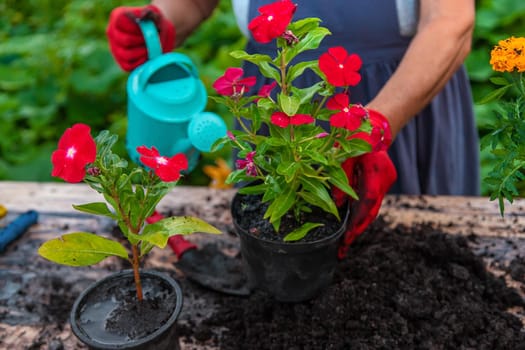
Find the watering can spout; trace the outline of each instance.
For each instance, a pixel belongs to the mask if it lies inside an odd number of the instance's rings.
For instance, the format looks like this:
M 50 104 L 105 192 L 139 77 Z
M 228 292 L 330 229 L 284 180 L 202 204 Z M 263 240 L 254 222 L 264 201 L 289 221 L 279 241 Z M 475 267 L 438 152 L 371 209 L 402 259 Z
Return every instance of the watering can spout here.
M 150 20 L 141 20 L 139 25 L 143 33 L 148 51 L 148 60 L 131 72 L 127 82 L 128 106 L 128 126 L 126 143 L 128 152 L 133 161 L 138 162 L 139 156 L 136 150 L 137 146 L 156 147 L 162 155 L 170 157 L 179 153 L 185 153 L 188 158 L 190 172 L 197 164 L 201 152 L 209 152 L 213 143 L 226 134 L 226 125 L 220 117 L 212 113 L 204 111 L 207 101 L 207 95 L 206 90 L 191 59 L 184 54 L 172 52 L 163 54 L 155 25 Z

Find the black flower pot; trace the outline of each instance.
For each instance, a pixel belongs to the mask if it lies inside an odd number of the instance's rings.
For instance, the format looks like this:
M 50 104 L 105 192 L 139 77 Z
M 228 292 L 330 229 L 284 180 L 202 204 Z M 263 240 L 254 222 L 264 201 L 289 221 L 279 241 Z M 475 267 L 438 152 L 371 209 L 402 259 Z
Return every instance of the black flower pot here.
M 85 344 L 91 349 L 137 349 L 145 350 L 180 349 L 179 341 L 176 331 L 176 322 L 182 308 L 182 292 L 178 283 L 167 275 L 153 271 L 141 271 L 141 278 L 144 298 L 140 303 L 137 299 L 132 270 L 126 270 L 111 275 L 90 285 L 75 301 L 70 316 L 70 321 L 73 333 Z
M 242 213 L 241 207 L 246 206 L 242 202 L 243 195 L 237 193 L 233 199 L 231 209 L 234 226 L 240 239 L 240 248 L 247 277 L 251 287 L 266 291 L 278 301 L 285 302 L 298 302 L 305 301 L 314 297 L 332 282 L 333 276 L 338 263 L 337 253 L 339 244 L 345 230 L 349 207 L 345 206 L 339 228 L 332 233 L 318 239 L 305 241 L 287 242 L 280 240 L 268 240 L 251 233 L 249 229 L 239 224 Z

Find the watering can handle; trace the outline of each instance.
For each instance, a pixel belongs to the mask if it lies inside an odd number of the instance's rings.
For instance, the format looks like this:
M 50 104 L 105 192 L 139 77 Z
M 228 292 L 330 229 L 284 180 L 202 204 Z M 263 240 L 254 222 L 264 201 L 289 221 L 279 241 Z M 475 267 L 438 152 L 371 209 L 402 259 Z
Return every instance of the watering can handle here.
M 144 37 L 148 54 L 148 59 L 152 59 L 162 54 L 162 49 L 160 40 L 158 34 L 157 29 L 153 21 L 149 20 L 139 20 L 138 23 Z
M 152 20 L 140 20 L 138 23 L 144 37 L 148 53 L 148 59 L 151 60 L 162 55 L 162 49 L 156 26 Z M 197 69 L 189 57 L 183 54 L 171 52 L 170 55 L 169 65 L 174 61 L 185 66 L 194 77 L 198 77 Z M 144 88 L 152 74 L 160 68 L 157 66 L 153 67 L 151 66 L 147 66 L 142 74 L 140 79 L 141 85 Z M 168 61 L 164 61 L 165 64 L 168 64 Z

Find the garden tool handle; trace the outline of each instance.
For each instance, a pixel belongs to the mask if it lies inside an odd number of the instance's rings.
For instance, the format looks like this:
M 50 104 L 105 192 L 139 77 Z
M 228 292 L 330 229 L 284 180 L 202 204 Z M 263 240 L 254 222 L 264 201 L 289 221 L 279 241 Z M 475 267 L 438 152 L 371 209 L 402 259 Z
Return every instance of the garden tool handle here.
M 183 254 L 189 250 L 196 249 L 197 247 L 196 245 L 190 242 L 183 237 L 183 235 L 177 234 L 178 235 L 171 236 L 168 240 L 168 244 L 179 260 Z M 157 211 L 155 211 L 146 221 L 150 224 L 154 223 L 165 218 L 162 214 Z
M 0 231 L 0 252 L 3 252 L 7 246 L 25 232 L 26 232 L 28 228 L 37 222 L 38 217 L 38 213 L 34 210 L 29 210 L 19 216 L 12 222 Z
M 182 235 L 178 234 L 180 235 L 171 236 L 168 240 L 168 244 L 173 251 L 176 255 L 178 259 L 180 259 L 184 253 L 188 251 L 188 250 L 197 249 L 197 246 L 194 244 L 185 239 Z

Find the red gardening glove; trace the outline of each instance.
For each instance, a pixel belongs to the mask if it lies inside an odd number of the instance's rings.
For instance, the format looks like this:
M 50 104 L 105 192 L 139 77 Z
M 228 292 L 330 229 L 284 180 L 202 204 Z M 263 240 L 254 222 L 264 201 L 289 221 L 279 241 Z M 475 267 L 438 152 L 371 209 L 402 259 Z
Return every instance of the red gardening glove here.
M 343 163 L 343 167 L 349 179 L 349 184 L 357 192 L 358 200 L 350 199 L 350 216 L 346 231 L 337 254 L 340 259 L 344 258 L 350 245 L 356 237 L 360 235 L 377 216 L 384 197 L 397 178 L 397 172 L 391 160 L 386 151 L 392 140 L 390 128 L 388 121 L 384 116 L 373 110 L 369 110 L 369 116 L 373 128 L 371 134 L 355 135 L 369 142 L 372 146 L 372 152 L 348 160 Z M 341 205 L 348 196 L 339 189 L 334 189 L 335 204 Z
M 172 23 L 164 17 L 159 9 L 153 5 L 148 5 L 141 7 L 118 7 L 112 10 L 106 31 L 111 52 L 114 58 L 121 68 L 126 71 L 130 71 L 146 61 L 148 57 L 145 41 L 137 21 L 144 19 L 149 19 L 153 21 L 157 28 L 163 52 L 169 52 L 173 50 L 175 38 L 175 29 Z

